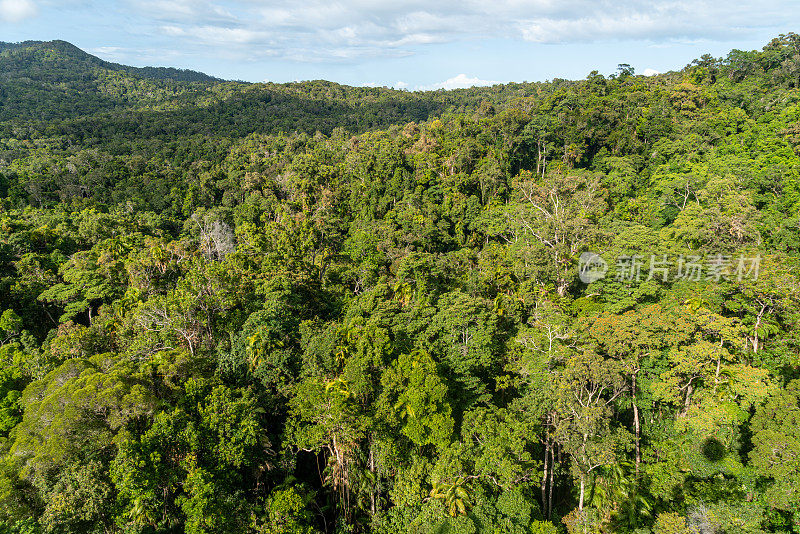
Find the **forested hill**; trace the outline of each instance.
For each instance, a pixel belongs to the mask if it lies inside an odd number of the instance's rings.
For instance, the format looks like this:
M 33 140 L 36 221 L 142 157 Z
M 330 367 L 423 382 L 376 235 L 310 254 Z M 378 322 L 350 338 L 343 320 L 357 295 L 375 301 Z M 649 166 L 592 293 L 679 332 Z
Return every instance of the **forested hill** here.
M 255 84 L 214 80 L 187 72 L 136 70 L 105 63 L 62 42 L 0 46 L 0 533 L 206 533 L 723 534 L 800 533 L 800 36 L 788 33 L 756 51 L 733 51 L 722 59 L 705 55 L 676 72 L 645 78 L 623 64 L 615 75 L 429 93 L 348 87 L 326 82 Z
M 83 51 L 70 43 L 63 41 L 42 42 L 38 41 L 28 41 L 20 43 L 8 43 L 0 42 L 0 54 L 2 54 L 2 71 L 27 76 L 43 71 L 48 62 L 52 68 L 55 62 L 61 62 L 62 75 L 67 79 L 71 76 L 85 74 L 96 68 L 112 71 L 121 71 L 144 78 L 178 81 L 202 81 L 209 82 L 220 81 L 219 79 L 196 71 L 163 67 L 147 67 L 141 68 L 122 65 L 102 60 Z
M 54 132 L 76 136 L 81 141 L 91 135 L 97 118 L 115 135 L 129 138 L 157 136 L 166 137 L 193 132 L 197 133 L 242 136 L 252 132 L 270 133 L 319 130 L 327 132 L 340 125 L 355 131 L 405 121 L 426 119 L 431 110 L 442 111 L 441 106 L 433 106 L 426 100 L 385 89 L 351 88 L 325 82 L 307 82 L 303 84 L 252 84 L 222 81 L 200 73 L 162 68 L 133 68 L 106 62 L 62 41 L 30 42 L 0 45 L 0 119 L 7 128 L 23 119 L 33 121 L 38 134 L 48 135 Z
M 138 68 L 109 63 L 87 53 L 64 41 L 41 42 L 29 41 L 15 44 L 0 42 L 0 122 L 15 119 L 36 119 L 47 120 L 83 116 L 149 102 L 159 101 L 180 91 L 183 82 L 203 81 L 208 83 L 220 81 L 201 73 L 169 68 Z
M 337 126 L 355 133 L 389 125 L 422 120 L 450 109 L 475 109 L 485 98 L 502 103 L 513 97 L 532 95 L 544 90 L 539 84 L 512 84 L 491 89 L 481 88 L 451 92 L 412 93 L 384 88 L 351 87 L 323 81 L 281 84 L 269 83 L 252 84 L 219 80 L 197 72 L 153 67 L 137 68 L 108 63 L 62 41 L 0 44 L 0 136 L 19 137 L 21 131 L 30 136 L 66 136 L 82 144 L 118 140 L 126 144 L 133 140 L 155 138 L 162 140 L 195 133 L 242 137 L 250 133 L 291 133 L 295 131 L 330 133 Z

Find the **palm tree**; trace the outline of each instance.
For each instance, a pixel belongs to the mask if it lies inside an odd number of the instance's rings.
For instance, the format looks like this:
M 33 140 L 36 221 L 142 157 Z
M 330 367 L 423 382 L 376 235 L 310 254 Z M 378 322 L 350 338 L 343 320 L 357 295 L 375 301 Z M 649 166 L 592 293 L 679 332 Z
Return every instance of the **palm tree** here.
M 467 478 L 461 477 L 454 482 L 443 482 L 439 481 L 433 483 L 433 488 L 430 493 L 430 498 L 439 499 L 443 501 L 447 509 L 450 516 L 454 517 L 460 514 L 466 514 L 467 509 L 470 505 L 468 491 L 464 488 Z

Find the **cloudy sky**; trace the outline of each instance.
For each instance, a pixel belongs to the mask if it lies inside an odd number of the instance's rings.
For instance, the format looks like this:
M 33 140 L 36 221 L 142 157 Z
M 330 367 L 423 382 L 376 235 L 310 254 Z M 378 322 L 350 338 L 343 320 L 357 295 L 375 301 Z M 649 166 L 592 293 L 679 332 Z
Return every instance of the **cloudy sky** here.
M 138 66 L 151 65 L 190 68 L 224 78 L 257 81 L 324 79 L 355 85 L 382 85 L 413 89 L 449 88 L 505 82 L 585 77 L 592 69 L 611 74 L 618 63 L 630 63 L 639 74 L 677 69 L 706 52 L 721 57 L 733 48 L 757 49 L 778 33 L 800 32 L 800 0 L 721 1 L 717 0 L 391 0 L 219 0 L 0 0 L 0 41 L 63 39 L 107 60 Z

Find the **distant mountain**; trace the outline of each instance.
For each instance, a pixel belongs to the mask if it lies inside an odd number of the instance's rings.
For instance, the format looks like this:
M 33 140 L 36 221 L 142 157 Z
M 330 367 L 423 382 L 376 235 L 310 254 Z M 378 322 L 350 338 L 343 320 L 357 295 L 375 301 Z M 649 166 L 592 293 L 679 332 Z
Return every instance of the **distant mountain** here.
M 73 144 L 116 145 L 115 150 L 130 150 L 131 143 L 160 142 L 191 135 L 240 138 L 253 133 L 267 134 L 301 132 L 312 134 L 318 131 L 327 134 L 339 127 L 352 134 L 399 124 L 423 121 L 450 113 L 474 113 L 492 115 L 518 106 L 519 99 L 540 102 L 561 91 L 584 86 L 588 82 L 557 79 L 548 82 L 516 83 L 466 89 L 410 92 L 381 87 L 354 87 L 321 80 L 287 83 L 251 83 L 223 80 L 195 71 L 161 67 L 132 67 L 102 60 L 65 41 L 0 43 L 0 138 L 32 139 L 58 138 Z M 678 80 L 681 73 L 667 73 L 653 78 L 635 77 L 640 83 L 657 84 Z M 604 78 L 592 72 L 590 79 Z
M 65 41 L 27 41 L 20 43 L 0 43 L 0 137 L 42 137 L 65 136 L 73 142 L 84 143 L 88 138 L 105 144 L 112 138 L 122 142 L 133 139 L 173 138 L 177 135 L 201 134 L 240 137 L 253 133 L 270 133 L 299 131 L 328 133 L 338 126 L 354 133 L 395 124 L 423 120 L 448 110 L 474 109 L 486 99 L 499 104 L 541 92 L 547 84 L 520 84 L 455 91 L 409 92 L 384 88 L 352 87 L 319 80 L 284 84 L 225 81 L 198 72 L 164 67 L 131 67 L 102 60 Z
M 69 42 L 58 40 L 52 41 L 26 41 L 19 43 L 12 43 L 0 42 L 0 71 L 4 72 L 8 63 L 3 59 L 10 58 L 16 62 L 28 59 L 41 59 L 49 53 L 54 54 L 59 57 L 75 61 L 75 66 L 82 65 L 88 68 L 101 68 L 113 71 L 123 71 L 144 78 L 159 80 L 186 81 L 191 82 L 201 81 L 214 82 L 222 80 L 197 71 L 167 67 L 133 67 L 105 61 L 82 50 Z
M 169 68 L 135 68 L 107 62 L 89 54 L 64 41 L 39 42 L 28 41 L 20 43 L 0 43 L 0 121 L 33 121 L 33 126 L 39 121 L 51 121 L 91 116 L 96 114 L 164 103 L 189 90 L 197 83 L 205 87 L 220 81 L 201 73 Z

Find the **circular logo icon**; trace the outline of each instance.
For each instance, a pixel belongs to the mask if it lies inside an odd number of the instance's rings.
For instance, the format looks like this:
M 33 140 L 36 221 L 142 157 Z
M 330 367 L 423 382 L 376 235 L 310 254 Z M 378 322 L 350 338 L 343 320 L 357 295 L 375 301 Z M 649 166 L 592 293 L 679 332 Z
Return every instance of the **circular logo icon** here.
M 604 278 L 608 269 L 608 264 L 599 254 L 591 252 L 583 252 L 579 258 L 579 277 L 581 281 L 587 284 Z

